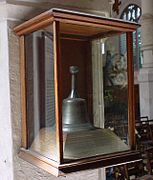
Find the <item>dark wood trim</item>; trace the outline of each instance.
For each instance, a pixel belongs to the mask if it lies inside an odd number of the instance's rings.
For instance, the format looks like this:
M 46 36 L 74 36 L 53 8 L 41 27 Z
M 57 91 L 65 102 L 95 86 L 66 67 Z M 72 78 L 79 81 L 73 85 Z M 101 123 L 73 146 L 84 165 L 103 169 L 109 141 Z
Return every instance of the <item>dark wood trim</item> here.
M 69 34 L 65 34 L 61 33 L 60 39 L 72 40 L 81 41 L 89 41 L 90 39 L 90 38 L 82 36 Z
M 81 21 L 77 20 L 69 19 L 65 19 L 62 17 L 56 18 L 58 17 L 54 17 L 54 20 L 59 22 L 62 23 L 74 24 L 82 26 L 87 26 L 96 28 L 100 28 L 108 30 L 112 30 L 112 29 L 116 31 L 123 32 L 128 32 L 126 31 L 131 32 L 135 31 L 134 30 L 130 28 L 130 26 L 126 28 L 121 26 L 122 27 L 113 26 L 113 24 L 111 25 L 107 24 L 103 24 L 103 22 L 99 23 L 90 22 L 90 21 L 88 22 L 80 20 Z
M 122 34 L 122 32 L 110 31 L 109 32 L 96 34 L 96 35 L 89 37 L 90 40 L 100 39 L 108 37 L 115 36 L 115 35 L 118 36 Z
M 123 21 L 115 19 L 109 19 L 105 17 L 99 16 L 94 16 L 87 14 L 82 14 L 74 12 L 64 11 L 55 9 L 51 9 L 51 10 L 41 14 L 14 28 L 14 30 L 16 33 L 16 34 L 20 36 L 24 34 L 30 33 L 34 31 L 42 28 L 52 23 L 54 20 L 65 23 L 74 23 L 80 25 L 86 26 L 90 26 L 116 30 L 120 31 L 118 32 L 125 31 L 123 32 L 131 31 L 131 32 L 135 30 L 139 25 L 139 24 L 127 22 L 126 23 Z
M 45 98 L 46 94 L 45 95 L 46 90 L 45 81 L 45 62 L 46 64 L 45 57 L 45 33 L 42 33 L 40 38 L 38 39 L 39 53 L 39 86 L 40 90 L 39 94 L 40 100 L 40 106 L 39 104 L 40 110 L 40 128 L 46 127 L 45 126 L 45 122 L 46 114 L 45 109 L 46 111 L 46 105 L 45 107 L 46 102 Z
M 42 169 L 43 169 L 49 173 L 53 174 L 55 176 L 64 176 L 64 173 L 60 172 L 60 169 L 59 171 L 57 163 L 46 158 L 34 152 L 28 151 L 30 150 L 21 149 L 19 155 L 19 157 L 28 162 Z
M 128 29 L 128 28 L 132 30 L 133 28 L 133 30 L 139 26 L 140 26 L 140 25 L 136 23 L 132 23 L 128 21 L 126 21 L 126 24 L 124 20 L 117 19 L 113 18 L 108 18 L 104 16 L 92 15 L 87 13 L 83 13 L 72 11 L 56 9 L 52 8 L 54 9 L 52 9 L 53 15 L 55 18 L 60 18 L 64 19 L 71 20 L 81 21 L 85 23 L 85 22 L 89 22 L 93 24 L 95 23 L 97 24 L 101 24 L 113 27 L 114 26 L 118 27 L 119 28 L 123 28 Z
M 21 134 L 22 134 L 21 146 L 25 148 L 28 148 L 28 144 L 27 141 L 28 143 L 27 130 L 27 125 L 26 108 L 26 76 L 25 67 L 26 69 L 25 64 L 25 41 L 24 36 L 21 36 L 19 40 L 20 46 L 20 83 L 21 99 L 21 114 L 22 122 L 21 126 L 22 130 Z
M 86 61 L 86 80 L 85 84 L 86 82 L 87 92 L 87 103 L 89 118 L 92 123 L 93 123 L 93 86 L 92 71 L 92 46 L 90 41 L 85 42 L 87 43 L 86 48 L 87 46 L 86 52 L 85 52 L 87 56 Z
M 59 163 L 54 160 L 51 159 L 46 157 L 47 156 L 42 156 L 42 155 L 34 151 L 28 149 L 20 148 L 19 156 L 21 153 L 28 154 L 35 157 L 40 160 L 47 163 L 48 164 L 54 167 L 54 168 L 58 168 L 59 164 Z
M 59 163 L 62 163 L 63 159 L 63 140 L 62 123 L 62 89 L 60 85 L 62 83 L 60 83 L 62 78 L 61 77 L 62 75 L 60 57 L 60 27 L 59 22 L 54 21 L 53 24 L 54 40 L 53 38 L 54 44 L 54 70 L 55 88 L 55 103 L 56 121 L 56 136 L 57 150 L 57 154 Z
M 127 45 L 127 60 L 128 76 L 128 124 L 129 140 L 129 144 L 131 147 L 131 149 L 135 149 L 136 142 L 135 139 L 135 109 L 134 92 L 134 71 L 133 54 L 133 36 L 132 32 L 128 32 L 126 33 Z
M 36 165 L 37 167 L 41 168 L 50 173 L 51 173 L 56 176 L 63 176 L 68 173 L 75 172 L 80 170 L 93 169 L 110 166 L 119 165 L 136 161 L 141 160 L 140 152 L 136 151 L 128 151 L 120 153 L 113 154 L 87 158 L 86 159 L 76 160 L 72 162 L 68 163 L 65 163 L 60 165 L 56 162 L 45 157 L 35 152 L 33 152 L 29 150 L 21 149 L 19 155 L 21 158 L 27 161 L 32 164 Z
M 25 22 L 25 24 L 23 26 L 21 25 L 15 28 L 14 30 L 18 36 L 25 35 L 31 33 L 35 31 L 43 28 L 48 26 L 52 24 L 54 18 L 49 16 L 50 17 L 45 18 L 47 19 L 43 18 L 45 19 L 38 21 L 40 20 L 36 20 L 36 21 L 31 19 L 29 23 L 29 21 Z M 31 25 L 28 25 L 29 24 Z
M 52 12 L 50 11 L 51 10 L 47 11 L 36 16 L 37 17 L 32 18 L 29 20 L 14 28 L 14 30 L 18 35 L 18 32 L 22 31 L 22 30 L 27 28 L 28 27 L 33 26 L 33 25 L 43 21 L 47 19 L 52 16 Z
M 86 158 L 86 159 L 78 161 L 65 164 L 59 165 L 59 170 L 60 170 L 64 173 L 69 173 L 82 170 L 93 169 L 111 166 L 115 166 L 123 164 L 140 160 L 141 158 L 140 152 L 132 151 L 126 151 L 128 152 L 117 153 L 115 154 L 105 155 L 97 157 Z

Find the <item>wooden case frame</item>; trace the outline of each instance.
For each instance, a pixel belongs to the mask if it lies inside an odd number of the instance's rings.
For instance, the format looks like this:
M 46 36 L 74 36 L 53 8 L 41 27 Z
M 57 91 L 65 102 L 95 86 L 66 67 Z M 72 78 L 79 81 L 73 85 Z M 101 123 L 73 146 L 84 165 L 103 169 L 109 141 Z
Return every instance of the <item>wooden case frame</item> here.
M 59 9 L 52 9 L 48 11 L 39 15 L 34 18 L 14 28 L 14 30 L 19 37 L 20 47 L 20 64 L 21 86 L 21 92 L 22 124 L 22 143 L 20 153 L 20 157 L 33 164 L 48 171 L 56 176 L 61 176 L 67 173 L 84 169 L 94 168 L 101 167 L 123 163 L 130 161 L 136 160 L 140 158 L 140 154 L 135 150 L 135 119 L 134 96 L 134 81 L 133 58 L 133 54 L 132 33 L 139 25 L 135 23 L 125 22 L 121 20 L 111 19 L 99 16 L 92 15 L 70 11 L 63 10 Z M 62 109 L 61 94 L 62 90 L 60 84 L 61 78 L 60 71 L 61 73 L 60 52 L 60 27 L 61 23 L 68 24 L 71 29 L 71 24 L 76 26 L 91 27 L 91 31 L 85 32 L 82 36 L 82 34 L 76 37 L 81 39 L 84 35 L 84 38 L 93 39 L 100 38 L 122 33 L 126 33 L 127 37 L 127 52 L 128 74 L 128 106 L 129 142 L 131 149 L 130 151 L 118 153 L 102 156 L 93 157 L 82 159 L 67 163 L 63 161 L 62 120 Z M 27 139 L 26 99 L 25 64 L 25 40 L 24 36 L 35 31 L 47 26 L 53 23 L 54 45 L 54 65 L 55 73 L 54 71 L 55 81 L 55 98 L 56 120 L 56 135 L 57 147 L 58 161 L 56 162 L 49 159 L 29 150 L 28 148 Z M 68 30 L 63 28 L 63 32 Z

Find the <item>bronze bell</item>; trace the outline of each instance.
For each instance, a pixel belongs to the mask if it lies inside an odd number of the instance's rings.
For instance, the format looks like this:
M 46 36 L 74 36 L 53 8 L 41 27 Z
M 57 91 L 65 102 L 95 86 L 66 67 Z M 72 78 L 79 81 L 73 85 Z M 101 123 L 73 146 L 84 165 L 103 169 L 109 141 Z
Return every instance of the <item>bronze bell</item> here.
M 89 118 L 87 111 L 86 100 L 82 98 L 79 97 L 76 88 L 76 82 L 77 74 L 79 71 L 78 67 L 74 66 L 70 66 L 70 73 L 72 74 L 71 91 L 70 95 L 65 99 L 63 101 L 62 113 L 63 127 L 63 149 L 64 159 L 77 159 L 95 156 L 100 155 L 108 154 L 113 152 L 117 152 L 129 150 L 129 147 L 112 132 L 111 130 L 107 129 L 103 129 L 95 127 L 90 123 Z
M 89 121 L 89 117 L 87 111 L 86 100 L 82 98 L 79 97 L 76 88 L 76 83 L 77 73 L 79 72 L 79 68 L 76 66 L 70 66 L 70 72 L 72 75 L 71 86 L 71 90 L 70 94 L 67 98 L 63 100 L 62 112 L 63 130 L 65 132 L 74 132 L 84 130 L 94 129 L 91 123 Z

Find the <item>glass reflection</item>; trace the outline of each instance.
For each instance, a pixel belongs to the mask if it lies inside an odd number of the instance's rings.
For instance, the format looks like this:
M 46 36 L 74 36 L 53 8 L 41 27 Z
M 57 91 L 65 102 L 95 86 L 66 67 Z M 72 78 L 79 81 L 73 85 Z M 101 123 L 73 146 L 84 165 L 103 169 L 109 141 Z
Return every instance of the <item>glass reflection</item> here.
M 27 114 L 28 136 L 28 145 L 30 149 L 52 159 L 56 160 L 56 136 L 55 131 L 56 127 L 55 120 L 55 103 L 54 80 L 54 54 L 52 26 L 48 27 L 25 36 L 26 52 L 26 76 L 27 82 L 26 80 L 27 94 Z
M 128 102 L 127 81 L 127 62 L 126 43 L 126 39 L 123 43 L 122 41 L 122 46 L 121 48 L 119 43 L 120 39 L 121 38 L 116 36 L 112 38 L 108 38 L 106 42 L 105 41 L 106 49 L 106 55 L 105 57 L 106 61 L 103 68 L 104 72 L 104 101 L 105 123 L 105 128 L 109 128 L 115 132 L 124 142 L 128 143 Z M 124 47 L 125 50 L 123 55 L 121 52 L 124 52 L 120 50 Z M 122 36 L 126 37 L 124 34 L 120 36 Z M 115 46 L 114 48 L 114 44 L 115 42 Z

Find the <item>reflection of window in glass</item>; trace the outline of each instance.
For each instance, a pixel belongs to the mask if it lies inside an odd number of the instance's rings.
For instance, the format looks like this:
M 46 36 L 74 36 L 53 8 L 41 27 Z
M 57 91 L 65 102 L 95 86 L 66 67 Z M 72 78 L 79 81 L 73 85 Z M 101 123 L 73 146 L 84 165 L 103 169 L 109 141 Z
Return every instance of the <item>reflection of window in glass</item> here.
M 105 128 L 108 128 L 114 131 L 124 142 L 128 143 L 128 101 L 127 96 L 128 98 L 127 89 L 127 64 L 126 41 L 122 42 L 123 47 L 121 47 L 119 43 L 118 44 L 120 38 L 124 36 L 126 39 L 126 34 L 123 34 L 119 36 L 113 36 L 105 41 L 105 49 L 106 53 L 104 57 L 102 58 L 105 58 L 105 63 L 103 67 L 104 75 L 103 73 L 104 81 L 104 106 Z M 124 55 L 120 53 L 120 48 L 124 48 L 125 48 L 125 53 Z
M 133 40 L 134 56 L 134 66 L 135 70 L 138 70 L 141 66 L 141 58 L 140 54 L 141 40 L 141 28 L 139 28 L 134 32 L 133 33 Z M 121 16 L 121 19 L 130 21 L 134 22 L 138 22 L 141 16 L 141 11 L 140 7 L 134 4 L 131 4 L 127 6 L 124 10 Z M 126 47 L 124 46 L 126 39 L 125 35 L 122 35 L 120 41 L 120 51 L 122 55 L 123 53 L 123 56 L 126 52 Z

